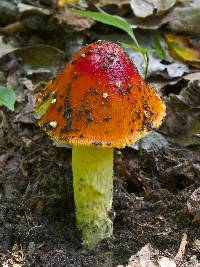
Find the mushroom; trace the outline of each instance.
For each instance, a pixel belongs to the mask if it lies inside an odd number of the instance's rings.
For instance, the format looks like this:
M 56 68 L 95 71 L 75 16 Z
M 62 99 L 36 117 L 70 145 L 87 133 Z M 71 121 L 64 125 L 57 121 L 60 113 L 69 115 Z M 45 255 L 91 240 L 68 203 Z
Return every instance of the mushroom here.
M 35 109 L 41 116 L 38 124 L 52 139 L 65 144 L 72 144 L 72 166 L 73 176 L 74 198 L 76 210 L 76 220 L 78 228 L 82 231 L 84 243 L 89 249 L 94 248 L 99 241 L 112 235 L 113 229 L 112 221 L 109 217 L 112 205 L 113 185 L 113 152 L 114 148 L 122 148 L 128 144 L 133 143 L 140 138 L 149 133 L 151 129 L 156 128 L 160 125 L 165 114 L 165 106 L 161 99 L 151 87 L 144 82 L 133 63 L 121 47 L 116 44 L 105 41 L 98 41 L 88 45 L 78 52 L 74 57 L 66 66 L 63 71 L 40 92 L 38 93 L 35 105 Z

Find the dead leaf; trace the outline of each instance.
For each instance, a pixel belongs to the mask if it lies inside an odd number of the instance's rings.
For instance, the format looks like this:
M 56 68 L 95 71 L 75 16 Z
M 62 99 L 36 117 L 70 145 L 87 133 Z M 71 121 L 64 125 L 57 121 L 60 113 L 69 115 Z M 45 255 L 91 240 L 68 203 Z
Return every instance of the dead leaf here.
M 21 80 L 21 82 L 25 87 L 26 88 L 31 91 L 34 91 L 35 89 L 35 88 L 31 80 L 26 78 L 27 77 L 22 77 L 24 78 L 21 78 L 20 82 Z
M 194 215 L 197 213 L 198 213 L 200 205 L 200 188 L 198 188 L 194 191 L 193 192 L 188 199 L 187 203 L 187 207 L 190 213 Z
M 136 16 L 144 18 L 151 15 L 156 11 L 157 14 L 161 13 L 168 10 L 175 5 L 176 1 L 177 0 L 154 0 L 150 1 L 140 0 L 131 0 L 130 4 L 133 11 Z
M 200 188 L 197 188 L 190 196 L 187 202 L 187 207 L 190 213 L 194 216 L 192 222 L 192 223 L 196 225 L 200 225 L 200 215 L 199 211 L 200 201 Z
M 115 5 L 119 8 L 126 4 L 129 4 L 130 2 L 130 0 L 99 0 L 97 4 L 96 5 L 96 6 L 103 7 L 107 5 Z
M 130 257 L 129 262 L 129 264 L 125 267 L 176 267 L 176 265 L 174 261 L 166 257 L 161 256 L 159 255 L 159 251 L 152 248 L 150 244 L 148 244 L 141 248 L 141 250 L 134 255 Z M 121 265 L 117 267 L 123 267 Z
M 169 259 L 170 258 L 165 257 L 161 257 L 158 261 L 159 265 L 157 266 L 162 267 L 176 267 L 176 265 L 174 261 Z
M 127 20 L 133 27 L 134 28 L 149 29 L 156 30 L 154 29 L 159 29 L 162 25 L 167 23 L 168 21 L 169 23 L 169 19 L 167 15 L 165 16 L 152 16 L 154 15 L 143 18 L 137 17 L 135 16 L 131 18 L 128 18 Z
M 183 78 L 186 80 L 192 81 L 199 80 L 200 80 L 200 72 L 193 72 L 195 73 L 190 73 L 184 76 Z
M 200 252 L 200 239 L 196 239 L 194 240 L 192 246 L 193 244 L 193 249 L 199 252 Z
M 189 37 L 181 35 L 177 35 L 169 33 L 165 33 L 164 35 L 169 48 L 169 50 L 174 58 L 176 58 L 185 61 L 190 64 L 197 67 L 200 67 L 200 51 L 190 46 L 192 45 L 190 41 Z
M 199 4 L 198 0 L 197 1 L 193 1 L 193 4 L 187 3 L 191 1 L 178 1 L 181 2 L 181 7 L 174 7 L 167 13 L 159 14 L 159 16 L 155 16 L 155 14 L 148 15 L 148 17 L 133 17 L 128 19 L 129 23 L 133 25 L 134 28 L 155 29 L 159 29 L 162 25 L 167 24 L 169 29 L 176 32 L 189 33 L 199 33 L 200 31 L 199 22 L 200 24 L 200 11 Z M 155 2 L 155 0 L 153 1 L 141 1 L 147 3 L 147 6 L 148 5 L 152 4 L 152 8 L 153 6 L 152 2 Z M 139 9 L 142 7 L 140 6 L 137 8 Z M 147 12 L 145 9 L 143 12 Z M 137 12 L 141 12 L 140 10 Z
M 67 31 L 70 31 L 70 28 L 72 32 L 75 31 L 83 31 L 83 30 L 91 27 L 94 23 L 92 20 L 85 17 L 83 17 L 77 14 L 75 14 L 69 9 L 65 8 L 65 9 L 58 12 L 54 15 L 54 19 L 55 18 L 58 20 L 59 24 L 64 24 Z
M 200 80 L 197 80 L 189 82 L 188 86 L 183 89 L 178 97 L 180 100 L 186 104 L 191 108 L 199 108 L 200 106 L 200 93 L 199 95 L 200 87 Z
M 131 147 L 137 150 L 143 149 L 143 150 L 147 152 L 151 152 L 153 150 L 161 149 L 167 147 L 169 144 L 167 139 L 161 134 L 157 132 L 153 131 L 151 133 L 140 140 L 131 145 L 127 146 L 130 147 Z
M 19 85 L 19 81 L 20 75 L 21 73 L 18 71 L 12 71 L 14 72 L 10 72 L 7 77 L 6 86 L 10 88 L 16 89 Z
M 12 46 L 8 43 L 6 44 L 3 40 L 3 36 L 0 36 L 0 58 L 9 53 L 15 50 L 16 48 Z
M 162 128 L 165 134 L 169 135 L 178 143 L 184 146 L 187 146 L 196 144 L 200 144 L 200 138 L 198 137 L 200 133 L 200 96 L 199 92 L 200 88 L 200 81 L 192 81 L 184 88 L 183 88 L 179 95 L 174 94 L 170 94 L 169 101 L 166 102 L 167 110 L 167 115 L 165 119 L 164 124 Z
M 13 53 L 20 59 L 25 71 L 28 75 L 33 73 L 34 72 L 38 73 L 39 72 L 45 72 L 50 71 L 55 75 L 65 60 L 65 56 L 64 52 L 54 47 L 47 45 L 37 45 L 33 46 L 16 49 Z
M 183 7 L 178 7 L 174 8 L 170 14 L 168 16 L 169 24 L 169 28 L 173 31 L 185 33 L 200 33 L 200 26 L 199 28 L 200 20 L 200 8 L 199 3 L 194 4 L 192 5 L 187 6 Z
M 79 0 L 58 0 L 58 6 L 61 7 L 69 6 L 75 4 L 79 2 Z
M 48 9 L 44 8 L 37 7 L 35 6 L 22 3 L 18 3 L 17 7 L 21 17 L 27 16 L 28 13 L 30 17 L 30 14 L 35 14 L 33 15 L 40 13 L 46 15 L 50 15 L 50 11 Z

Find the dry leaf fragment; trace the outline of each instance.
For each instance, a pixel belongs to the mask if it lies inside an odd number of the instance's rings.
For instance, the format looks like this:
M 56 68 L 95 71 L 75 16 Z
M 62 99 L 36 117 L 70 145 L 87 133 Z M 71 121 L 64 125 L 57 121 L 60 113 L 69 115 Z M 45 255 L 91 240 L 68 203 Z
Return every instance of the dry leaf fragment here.
M 197 188 L 190 196 L 187 202 L 187 207 L 190 213 L 194 215 L 197 213 L 198 213 L 198 212 L 200 205 L 200 188 Z
M 58 0 L 58 5 L 59 7 L 63 7 L 75 4 L 79 2 L 79 0 Z
M 118 6 L 118 8 L 122 7 L 123 5 L 131 3 L 130 2 L 130 0 L 99 0 L 97 4 L 97 6 L 102 7 L 106 6 L 107 5 L 114 5 Z
M 183 77 L 185 80 L 192 81 L 200 80 L 200 72 L 195 72 L 187 74 Z
M 134 13 L 137 17 L 142 17 L 144 18 L 153 14 L 156 9 L 157 14 L 158 13 L 161 13 L 168 10 L 169 9 L 175 5 L 176 1 L 177 0 L 154 0 L 150 1 L 140 0 L 131 0 L 130 4 L 132 9 Z
M 161 257 L 158 261 L 159 267 L 176 267 L 176 265 L 173 260 L 168 259 L 170 258 L 165 257 Z
M 77 31 L 81 31 L 85 29 L 90 28 L 94 23 L 92 20 L 85 17 L 81 17 L 80 15 L 72 13 L 68 8 L 63 9 L 65 10 L 60 11 L 60 13 L 56 13 L 54 17 L 57 19 L 60 24 L 62 24 L 66 25 L 66 30 L 70 31 L 71 30 L 72 32 Z
M 199 25 L 200 21 L 200 7 L 198 1 L 188 1 L 188 2 L 194 2 L 190 4 L 185 4 L 185 6 L 181 6 L 173 8 L 172 12 L 171 12 L 167 15 L 169 23 L 169 29 L 175 32 L 190 33 L 188 34 L 194 33 L 198 34 L 200 33 L 200 29 Z M 182 2 L 187 2 L 186 0 Z
M 135 254 L 136 255 L 131 256 L 129 260 L 129 264 L 125 267 L 176 267 L 176 265 L 174 261 L 166 257 L 161 256 L 159 255 L 159 251 L 152 248 L 150 244 L 146 244 L 145 246 L 141 248 L 142 249 Z M 122 267 L 124 266 L 120 265 L 116 267 Z

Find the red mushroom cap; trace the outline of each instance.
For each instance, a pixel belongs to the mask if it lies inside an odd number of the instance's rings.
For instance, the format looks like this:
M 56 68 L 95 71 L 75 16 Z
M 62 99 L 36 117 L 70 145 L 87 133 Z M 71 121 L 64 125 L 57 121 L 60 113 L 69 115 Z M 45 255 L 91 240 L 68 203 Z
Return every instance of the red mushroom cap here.
M 75 56 L 66 66 L 62 72 L 39 93 L 38 93 L 35 106 L 36 111 L 42 114 L 39 124 L 50 136 L 54 140 L 65 143 L 84 145 L 96 145 L 109 146 L 121 148 L 128 144 L 133 143 L 142 136 L 160 125 L 165 114 L 165 105 L 153 89 L 143 81 L 136 68 L 123 49 L 116 44 L 104 41 L 100 41 L 88 45 L 78 52 Z

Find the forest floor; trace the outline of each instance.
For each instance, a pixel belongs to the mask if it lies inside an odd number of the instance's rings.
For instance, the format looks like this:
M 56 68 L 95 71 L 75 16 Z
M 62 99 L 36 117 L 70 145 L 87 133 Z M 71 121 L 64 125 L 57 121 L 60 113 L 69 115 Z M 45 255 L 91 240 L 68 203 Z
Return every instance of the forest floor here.
M 138 267 L 163 266 L 200 267 L 200 261 L 200 107 L 200 73 L 197 64 L 188 65 L 188 63 L 175 60 L 168 54 L 165 60 L 159 59 L 155 55 L 151 55 L 148 81 L 154 85 L 167 105 L 167 113 L 162 127 L 135 144 L 115 152 L 114 169 L 114 192 L 113 207 L 114 233 L 112 237 L 100 243 L 94 251 L 82 248 L 80 235 L 75 226 L 71 165 L 71 147 L 62 146 L 52 141 L 37 127 L 37 116 L 33 109 L 35 93 L 49 81 L 84 44 L 100 39 L 115 40 L 125 39 L 124 35 L 111 27 L 95 23 L 85 18 L 81 20 L 73 17 L 67 7 L 61 14 L 50 1 L 9 1 L 0 1 L 0 16 L 2 16 L 0 34 L 0 84 L 14 89 L 17 96 L 14 113 L 2 106 L 0 112 L 0 266 L 7 267 L 43 266 L 48 267 L 112 267 L 123 266 Z M 142 37 L 151 35 L 151 26 L 148 30 L 138 29 L 135 34 L 145 43 L 146 39 Z M 114 10 L 105 5 L 105 10 L 122 14 L 126 13 L 122 5 L 117 7 L 113 3 Z M 136 59 L 135 64 L 140 68 L 138 53 L 129 51 L 132 58 Z M 199 40 L 194 34 L 193 44 L 199 47 Z M 162 257 L 168 264 L 159 265 L 157 261 Z M 15 22 L 24 22 L 22 28 L 17 28 Z M 149 260 L 149 265 L 143 265 L 142 260 Z M 174 30 L 169 21 L 167 30 Z M 166 28 L 162 24 L 158 27 L 165 32 Z M 12 31 L 5 27 L 11 24 Z M 127 15 L 130 19 L 130 6 Z M 169 265 L 170 259 L 175 265 Z M 132 262 L 128 260 L 132 256 Z

